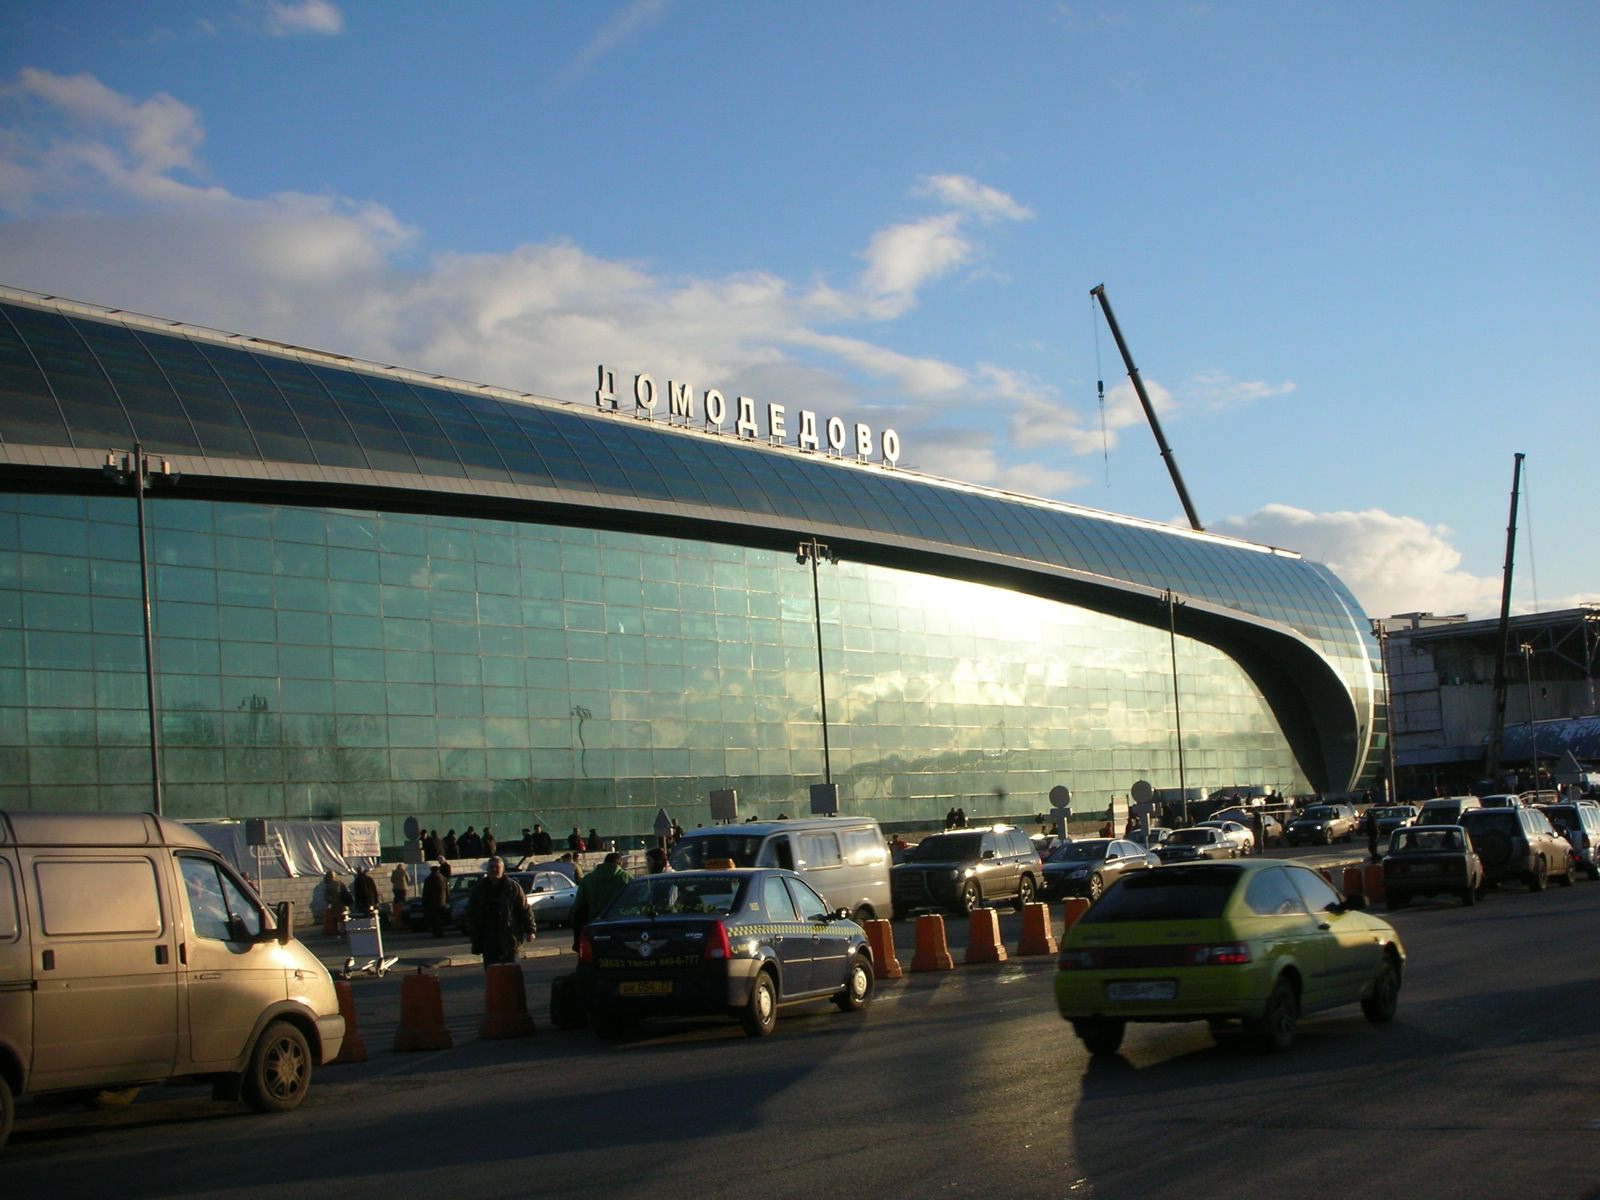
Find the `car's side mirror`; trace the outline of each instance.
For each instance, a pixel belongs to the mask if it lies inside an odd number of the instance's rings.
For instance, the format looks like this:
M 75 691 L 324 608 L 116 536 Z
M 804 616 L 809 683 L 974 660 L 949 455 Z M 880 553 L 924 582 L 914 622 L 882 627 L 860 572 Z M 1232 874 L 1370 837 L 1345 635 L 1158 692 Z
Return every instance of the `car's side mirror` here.
M 287 945 L 293 937 L 293 905 L 291 901 L 280 901 L 276 907 L 275 913 L 276 927 L 276 939 L 280 945 Z
M 1369 904 L 1366 896 L 1361 893 L 1352 893 L 1346 897 L 1340 907 L 1342 911 L 1353 911 L 1364 912 L 1369 910 Z

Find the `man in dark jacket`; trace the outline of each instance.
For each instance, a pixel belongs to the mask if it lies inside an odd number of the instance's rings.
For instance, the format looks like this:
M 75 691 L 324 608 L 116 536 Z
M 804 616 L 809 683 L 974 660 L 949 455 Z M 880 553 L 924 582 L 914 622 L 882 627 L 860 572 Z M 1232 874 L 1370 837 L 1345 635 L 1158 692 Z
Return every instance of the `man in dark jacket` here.
M 474 887 L 468 902 L 467 925 L 473 951 L 482 954 L 485 970 L 496 963 L 516 963 L 518 947 L 534 935 L 534 925 L 525 894 L 515 881 L 506 876 L 502 859 L 492 856 L 488 861 L 486 875 Z
M 425 880 L 422 889 L 422 897 L 424 920 L 435 938 L 442 937 L 448 910 L 448 882 L 446 874 L 442 871 L 439 865 L 435 865 Z
M 453 828 L 447 831 L 442 843 L 442 856 L 449 861 L 460 857 L 458 839 Z
M 357 915 L 370 916 L 375 912 L 378 904 L 378 888 L 366 865 L 359 867 L 352 886 L 353 902 L 353 910 Z
M 533 831 L 531 845 L 529 853 L 537 855 L 548 855 L 553 853 L 553 840 L 548 832 L 544 830 L 542 824 L 536 824 Z
M 579 881 L 571 917 L 574 950 L 579 946 L 584 925 L 600 916 L 610 902 L 633 877 L 620 867 L 621 856 L 616 851 L 606 854 L 603 863 L 582 877 Z

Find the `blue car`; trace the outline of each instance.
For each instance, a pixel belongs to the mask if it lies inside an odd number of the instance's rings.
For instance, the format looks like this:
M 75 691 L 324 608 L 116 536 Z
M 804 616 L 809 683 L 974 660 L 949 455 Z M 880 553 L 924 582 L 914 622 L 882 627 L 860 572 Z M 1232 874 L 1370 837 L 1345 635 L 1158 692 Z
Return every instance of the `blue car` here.
M 780 1007 L 829 999 L 845 1012 L 866 1010 L 874 993 L 875 977 L 870 947 L 864 930 L 843 909 L 833 910 L 804 880 L 789 870 L 763 868 L 670 872 L 635 878 L 616 895 L 600 919 L 586 924 L 581 935 L 575 985 L 591 1026 L 602 1036 L 613 1036 L 643 1020 L 658 1017 L 725 1014 L 739 1019 L 751 1037 L 772 1033 Z

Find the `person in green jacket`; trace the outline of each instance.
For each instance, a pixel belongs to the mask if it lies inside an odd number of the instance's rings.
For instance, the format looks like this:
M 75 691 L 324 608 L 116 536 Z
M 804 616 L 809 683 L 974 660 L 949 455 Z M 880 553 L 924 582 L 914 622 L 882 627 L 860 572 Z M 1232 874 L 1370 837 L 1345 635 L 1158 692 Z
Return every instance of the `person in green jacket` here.
M 571 916 L 574 950 L 578 949 L 584 925 L 600 916 L 613 898 L 633 878 L 620 866 L 621 856 L 616 851 L 606 854 L 603 863 L 586 874 L 578 881 L 577 894 Z

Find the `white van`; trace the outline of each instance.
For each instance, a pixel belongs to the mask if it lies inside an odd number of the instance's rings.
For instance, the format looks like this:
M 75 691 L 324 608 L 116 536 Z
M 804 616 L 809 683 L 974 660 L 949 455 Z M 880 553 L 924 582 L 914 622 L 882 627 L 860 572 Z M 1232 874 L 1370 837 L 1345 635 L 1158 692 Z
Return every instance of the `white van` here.
M 26 1093 L 120 1090 L 166 1081 L 212 1082 L 217 1099 L 242 1099 L 258 1111 L 287 1111 L 304 1099 L 314 1066 L 337 1056 L 346 1031 L 333 981 L 323 964 L 291 935 L 292 909 L 286 902 L 271 915 L 254 892 L 204 840 L 179 823 L 147 814 L 72 814 L 0 812 L 0 1146 L 11 1131 L 15 1097 Z
M 798 872 L 825 900 L 831 909 L 847 909 L 855 920 L 893 919 L 889 874 L 889 853 L 878 822 L 866 817 L 823 817 L 723 825 L 687 831 L 674 848 L 669 860 L 674 869 L 697 869 L 723 860 L 739 867 L 778 867 Z

